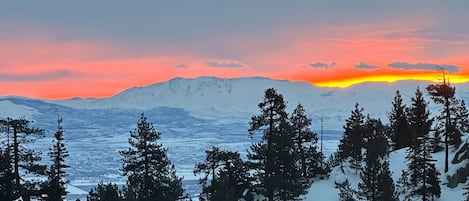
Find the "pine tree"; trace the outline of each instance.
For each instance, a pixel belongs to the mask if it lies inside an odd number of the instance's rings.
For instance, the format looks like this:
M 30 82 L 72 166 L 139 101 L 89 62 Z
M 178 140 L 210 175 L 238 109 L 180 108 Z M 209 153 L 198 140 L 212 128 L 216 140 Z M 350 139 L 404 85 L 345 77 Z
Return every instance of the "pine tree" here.
M 102 181 L 98 183 L 97 187 L 91 190 L 87 196 L 87 201 L 123 201 L 124 199 L 123 194 L 118 188 L 116 184 L 111 184 L 113 183 L 104 184 Z
M 469 113 L 465 105 L 465 104 L 464 100 L 451 100 L 450 111 L 450 119 L 448 141 L 449 145 L 453 145 L 456 149 L 460 146 L 462 142 L 461 138 L 464 134 L 469 133 Z
M 409 133 L 409 128 L 407 116 L 406 111 L 406 107 L 403 102 L 400 92 L 397 90 L 394 99 L 391 113 L 389 115 L 390 136 L 393 143 L 394 150 L 396 150 L 407 147 L 410 147 L 412 143 L 412 139 Z
M 137 129 L 131 131 L 129 140 L 130 148 L 120 152 L 123 158 L 123 168 L 122 166 L 123 175 L 128 177 L 126 194 L 128 200 L 136 201 L 165 200 L 171 201 L 183 198 L 182 179 L 176 176 L 174 166 L 168 158 L 165 150 L 162 145 L 157 143 L 160 138 L 160 133 L 156 131 L 152 124 L 148 122 L 143 113 L 137 123 Z
M 469 132 L 469 120 L 468 113 L 467 109 L 463 100 L 457 100 L 454 96 L 448 101 L 450 102 L 449 109 L 449 123 L 446 122 L 447 118 L 447 113 L 444 109 L 436 119 L 436 123 L 434 135 L 433 139 L 430 139 L 430 143 L 434 148 L 433 152 L 437 152 L 442 150 L 445 148 L 442 144 L 441 135 L 448 135 L 447 141 L 448 145 L 458 148 L 462 142 L 461 138 L 464 134 Z
M 358 184 L 358 198 L 361 200 L 376 200 L 378 195 L 378 191 L 377 193 L 378 187 L 378 167 L 377 160 L 379 159 L 373 160 L 367 159 L 366 164 L 363 168 L 360 173 L 360 177 L 362 181 Z
M 439 173 L 436 168 L 433 160 L 430 154 L 431 152 L 431 146 L 428 146 L 429 133 L 432 123 L 432 119 L 429 118 L 429 113 L 427 109 L 427 104 L 424 100 L 422 94 L 419 89 L 417 89 L 415 98 L 412 98 L 412 107 L 409 112 L 409 117 L 412 134 L 414 138 L 412 147 L 408 151 L 406 158 L 409 162 L 407 170 L 408 174 L 408 178 L 404 178 L 401 180 L 406 180 L 408 191 L 406 195 L 406 199 L 413 199 L 420 198 L 425 201 L 430 199 L 430 197 L 439 197 L 441 193 L 439 183 Z
M 61 125 L 62 120 L 60 117 L 58 120 L 58 129 L 54 135 L 55 143 L 49 153 L 52 161 L 52 164 L 48 173 L 47 192 L 48 196 L 46 200 L 49 201 L 62 201 L 64 196 L 67 194 L 65 185 L 68 183 L 64 178 L 66 174 L 65 169 L 71 167 L 65 164 L 65 158 L 69 156 L 69 154 L 63 142 L 64 140 L 63 133 L 63 129 Z
M 378 195 L 377 200 L 384 201 L 397 201 L 399 200 L 397 191 L 392 178 L 392 173 L 389 168 L 389 162 L 387 157 L 386 157 L 380 166 L 378 179 L 379 181 L 378 186 L 378 190 L 379 194 Z
M 17 186 L 15 186 L 13 174 L 13 170 L 11 164 L 9 152 L 8 150 L 0 150 L 0 200 L 14 200 L 18 198 L 19 194 Z
M 304 107 L 299 103 L 291 115 L 290 120 L 294 134 L 293 139 L 300 158 L 302 175 L 304 177 L 308 177 L 315 176 L 320 170 L 318 169 L 322 167 L 323 159 L 322 155 L 317 150 L 317 146 L 316 146 L 318 139 L 317 134 L 311 131 L 310 128 L 312 120 L 306 116 Z
M 30 125 L 30 121 L 24 118 L 14 119 L 7 118 L 1 121 L 2 126 L 6 133 L 7 144 L 6 144 L 10 159 L 13 172 L 12 172 L 14 180 L 14 189 L 18 189 L 19 193 L 23 200 L 30 200 L 30 196 L 38 196 L 41 192 L 39 190 L 41 183 L 32 181 L 25 178 L 21 173 L 29 173 L 36 176 L 42 176 L 46 175 L 46 166 L 37 164 L 41 161 L 41 152 L 37 152 L 27 146 L 26 143 L 33 142 L 32 136 L 37 136 L 42 137 L 44 133 L 43 129 L 31 128 Z
M 455 96 L 455 87 L 451 87 L 450 83 L 446 80 L 444 68 L 443 70 L 443 83 L 439 84 L 432 84 L 428 86 L 427 85 L 427 90 L 431 97 L 434 102 L 438 104 L 444 105 L 444 109 L 443 110 L 445 114 L 445 136 L 444 140 L 445 146 L 445 167 L 444 172 L 446 173 L 447 172 L 449 167 L 448 163 L 449 151 L 449 134 L 451 130 L 451 125 L 450 121 L 451 115 L 450 107 L 451 103 L 451 99 Z
M 356 192 L 357 193 L 353 188 L 352 190 L 351 185 L 349 181 L 347 180 L 342 183 L 336 183 L 334 187 L 339 189 L 339 201 L 356 201 L 355 196 Z
M 368 117 L 366 124 L 366 128 L 363 134 L 366 138 L 366 148 L 365 167 L 363 167 L 360 173 L 360 177 L 362 180 L 358 185 L 359 190 L 358 193 L 358 197 L 362 200 L 384 200 L 394 201 L 398 199 L 395 190 L 394 183 L 391 177 L 388 160 L 388 144 L 385 129 L 380 120 L 376 119 L 371 119 Z
M 196 165 L 194 172 L 195 175 L 202 174 L 203 176 L 199 181 L 203 189 L 199 199 L 209 201 L 225 200 L 228 201 L 236 201 L 240 199 L 248 200 L 252 199 L 252 195 L 249 193 L 249 175 L 245 163 L 242 161 L 238 152 L 220 150 L 219 148 L 214 146 L 211 150 L 206 151 L 207 155 L 205 161 Z M 208 184 L 208 178 L 211 176 L 210 184 Z
M 416 96 L 411 99 L 412 105 L 407 111 L 409 120 L 410 133 L 412 138 L 412 147 L 419 143 L 417 143 L 417 139 L 421 137 L 427 136 L 431 128 L 434 119 L 430 119 L 430 115 L 427 106 L 427 102 L 424 100 L 423 95 L 419 88 L 417 88 L 415 95 Z
M 364 130 L 364 121 L 365 117 L 363 114 L 363 108 L 361 108 L 357 102 L 355 105 L 355 109 L 351 112 L 351 116 L 347 119 L 344 128 L 344 134 L 338 145 L 339 149 L 338 152 L 339 158 L 343 161 L 350 157 L 351 167 L 358 171 L 360 169 L 363 156 L 362 155 L 362 147 L 364 146 L 364 142 L 362 134 Z
M 301 176 L 301 170 L 298 164 L 299 158 L 293 140 L 293 132 L 291 128 L 285 108 L 283 96 L 277 93 L 275 89 L 272 88 L 265 91 L 264 101 L 258 104 L 261 114 L 251 117 L 249 132 L 250 136 L 261 131 L 263 135 L 261 141 L 252 145 L 248 154 L 248 164 L 254 172 L 255 181 L 254 190 L 265 197 L 270 201 L 275 199 L 290 200 L 295 200 L 300 195 L 306 193 L 306 188 L 309 186 Z
M 436 122 L 434 128 L 434 132 L 433 130 L 432 135 L 429 139 L 429 146 L 431 147 L 431 151 L 432 153 L 436 153 L 444 150 L 445 149 L 444 146 L 442 139 L 442 134 L 443 136 L 445 132 L 444 130 L 445 128 L 444 123 L 443 121 L 439 121 L 441 120 L 441 116 L 440 116 L 436 118 Z
M 433 160 L 430 154 L 431 151 L 425 142 L 427 137 L 421 137 L 418 143 L 414 149 L 410 149 L 406 159 L 410 161 L 408 167 L 409 176 L 408 180 L 410 185 L 406 187 L 411 190 L 409 191 L 406 197 L 410 199 L 413 198 L 420 198 L 425 201 L 432 199 L 432 201 L 434 197 L 440 197 L 441 193 L 439 176 L 440 174 L 436 168 Z
M 459 106 L 457 110 L 456 119 L 459 120 L 457 124 L 458 126 L 458 130 L 460 130 L 464 133 L 466 134 L 469 133 L 469 112 L 464 100 L 461 100 Z

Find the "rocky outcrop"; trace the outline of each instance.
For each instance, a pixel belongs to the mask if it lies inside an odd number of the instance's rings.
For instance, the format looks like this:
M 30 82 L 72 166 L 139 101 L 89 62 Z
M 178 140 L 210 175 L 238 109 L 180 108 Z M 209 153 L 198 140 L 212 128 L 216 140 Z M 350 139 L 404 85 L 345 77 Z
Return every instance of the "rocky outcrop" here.
M 469 159 L 469 145 L 467 142 L 461 146 L 456 153 L 452 161 L 452 164 L 456 164 L 460 163 L 465 160 L 468 159 Z
M 448 175 L 447 178 L 448 181 L 447 186 L 451 188 L 455 188 L 459 183 L 465 183 L 469 175 L 469 162 L 468 164 L 469 158 L 469 142 L 466 141 L 458 150 L 455 154 L 453 160 L 452 159 L 452 164 L 457 164 L 464 163 L 466 164 L 462 166 L 452 175 Z

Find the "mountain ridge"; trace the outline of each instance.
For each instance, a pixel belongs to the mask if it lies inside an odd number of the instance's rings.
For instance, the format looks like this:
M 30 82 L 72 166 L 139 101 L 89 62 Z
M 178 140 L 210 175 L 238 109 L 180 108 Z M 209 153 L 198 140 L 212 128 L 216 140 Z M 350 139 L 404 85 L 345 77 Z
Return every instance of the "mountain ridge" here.
M 160 107 L 181 108 L 198 118 L 236 120 L 245 119 L 257 112 L 257 104 L 262 100 L 264 91 L 268 88 L 274 88 L 283 95 L 287 103 L 287 111 L 292 111 L 299 102 L 305 107 L 307 113 L 317 122 L 322 118 L 326 126 L 340 128 L 343 121 L 349 114 L 355 103 L 359 103 L 370 115 L 386 120 L 396 90 L 400 91 L 406 104 L 414 94 L 417 87 L 424 91 L 426 86 L 432 82 L 424 81 L 400 81 L 391 83 L 383 82 L 372 82 L 362 83 L 346 88 L 326 88 L 313 85 L 307 82 L 299 81 L 278 80 L 262 77 L 224 78 L 206 76 L 195 78 L 185 78 L 177 77 L 165 82 L 161 82 L 141 87 L 133 87 L 107 98 L 92 98 L 84 99 L 80 98 L 57 100 L 31 99 L 32 100 L 39 100 L 68 107 L 79 109 L 124 109 L 146 111 Z M 457 97 L 469 102 L 469 83 L 455 84 L 457 91 Z M 430 104 L 431 112 L 438 110 L 438 106 Z M 428 96 L 425 92 L 427 101 L 431 102 Z M 0 97 L 1 101 L 6 97 Z

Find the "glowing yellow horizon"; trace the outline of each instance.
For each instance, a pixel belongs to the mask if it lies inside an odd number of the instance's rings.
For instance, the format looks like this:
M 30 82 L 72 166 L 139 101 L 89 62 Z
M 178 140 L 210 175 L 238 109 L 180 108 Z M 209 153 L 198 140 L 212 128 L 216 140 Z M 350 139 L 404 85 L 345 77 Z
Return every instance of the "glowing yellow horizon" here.
M 392 83 L 400 81 L 412 80 L 416 81 L 420 81 L 441 82 L 443 79 L 434 79 L 437 77 L 441 77 L 441 74 L 437 73 L 429 73 L 431 74 L 417 75 L 376 75 L 363 77 L 343 79 L 343 80 L 324 81 L 318 82 L 309 82 L 319 87 L 334 88 L 345 88 L 353 86 L 358 84 L 371 82 Z M 446 74 L 448 80 L 449 78 L 450 83 L 457 84 L 469 82 L 469 77 L 464 75 L 456 74 Z

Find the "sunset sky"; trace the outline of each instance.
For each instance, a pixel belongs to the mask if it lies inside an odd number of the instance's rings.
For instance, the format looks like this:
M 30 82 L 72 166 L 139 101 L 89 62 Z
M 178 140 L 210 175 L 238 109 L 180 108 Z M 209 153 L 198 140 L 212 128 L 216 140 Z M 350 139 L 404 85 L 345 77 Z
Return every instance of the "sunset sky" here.
M 279 0 L 257 1 L 248 0 L 234 1 L 207 0 L 193 1 L 133 1 L 119 0 L 95 1 L 87 0 L 79 1 L 45 0 L 41 1 L 4 1 L 0 7 L 0 96 L 11 95 L 53 99 L 77 97 L 107 97 L 134 86 L 143 86 L 177 77 L 217 76 L 225 78 L 258 76 L 296 81 L 306 81 L 319 86 L 332 87 L 344 87 L 367 81 L 426 80 L 439 80 L 441 72 L 436 71 L 436 65 L 445 65 L 452 82 L 469 82 L 469 1 L 462 0 L 446 1 L 437 0 L 389 1 L 364 0 L 350 1 L 335 0 L 321 1 L 291 1 Z

